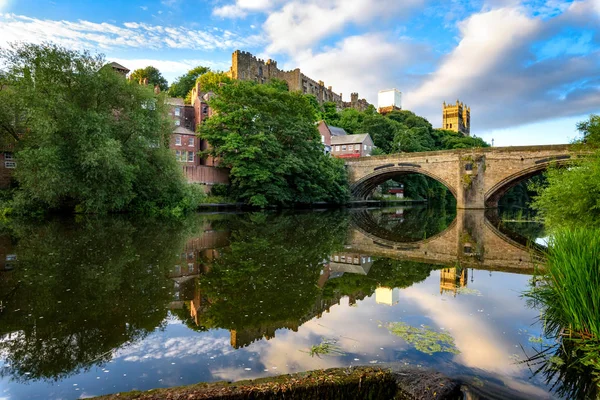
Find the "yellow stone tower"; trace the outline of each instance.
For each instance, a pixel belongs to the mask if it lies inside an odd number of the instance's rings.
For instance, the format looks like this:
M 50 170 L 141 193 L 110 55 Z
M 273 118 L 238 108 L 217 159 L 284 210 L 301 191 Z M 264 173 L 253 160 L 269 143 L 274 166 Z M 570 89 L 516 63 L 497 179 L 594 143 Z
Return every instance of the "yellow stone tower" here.
M 462 135 L 470 136 L 470 108 L 457 100 L 455 104 L 449 104 L 443 103 L 443 118 L 442 129 L 450 130 L 464 134 Z

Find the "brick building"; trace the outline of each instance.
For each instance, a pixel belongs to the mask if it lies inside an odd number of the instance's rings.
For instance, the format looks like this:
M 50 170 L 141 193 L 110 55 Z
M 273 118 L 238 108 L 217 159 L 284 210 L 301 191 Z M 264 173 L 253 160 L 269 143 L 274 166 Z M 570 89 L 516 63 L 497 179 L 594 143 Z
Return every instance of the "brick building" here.
M 287 82 L 290 91 L 299 91 L 305 94 L 310 94 L 314 95 L 319 103 L 330 102 L 335 102 L 340 109 L 347 108 L 354 108 L 363 112 L 370 104 L 364 99 L 359 99 L 358 93 L 352 93 L 350 102 L 344 102 L 342 98 L 342 94 L 334 92 L 331 86 L 325 86 L 324 81 L 316 81 L 305 75 L 298 68 L 289 71 L 285 71 L 278 68 L 276 61 L 269 59 L 266 61 L 257 58 L 249 52 L 237 50 L 232 54 L 232 65 L 227 74 L 231 79 L 254 81 L 262 84 L 267 82 L 272 79 L 279 79 Z
M 328 125 L 325 121 L 321 120 L 318 124 L 317 127 L 321 136 L 321 141 L 325 147 L 325 153 L 329 155 L 332 151 L 331 141 L 332 137 L 339 136 L 347 135 L 347 132 L 341 128 Z
M 374 145 L 370 136 L 367 132 L 366 134 L 347 135 L 333 136 L 331 139 L 332 155 L 341 158 L 349 158 L 370 156 L 372 152 Z

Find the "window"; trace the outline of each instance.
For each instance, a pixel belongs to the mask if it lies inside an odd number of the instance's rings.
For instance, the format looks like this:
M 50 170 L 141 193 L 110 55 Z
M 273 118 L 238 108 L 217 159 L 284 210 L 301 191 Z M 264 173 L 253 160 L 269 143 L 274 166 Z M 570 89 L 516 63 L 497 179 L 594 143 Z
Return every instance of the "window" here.
M 472 171 L 473 169 L 473 165 L 472 163 L 469 163 L 465 164 L 465 170 L 468 171 Z
M 181 124 L 181 122 L 178 118 L 176 121 L 175 119 L 175 124 L 176 126 L 180 126 Z
M 368 149 L 368 147 L 365 143 L 365 145 L 362 146 L 364 146 L 363 149 L 365 151 L 369 150 Z
M 194 137 L 189 137 L 188 142 L 188 146 L 194 146 Z
M 179 161 L 181 160 L 181 152 L 180 150 L 176 150 L 175 154 L 176 156 L 176 160 Z
M 353 151 L 353 145 L 349 145 L 348 148 L 349 151 Z
M 7 152 L 5 154 L 4 152 L 4 157 L 5 161 L 10 161 L 14 160 L 13 153 Z
M 5 164 L 5 168 L 16 168 L 16 162 L 12 161 L 6 161 Z
M 181 140 L 181 136 L 177 135 L 175 138 L 175 144 L 177 145 L 181 145 L 182 141 Z
M 321 135 L 321 142 L 324 143 L 325 143 L 325 139 L 324 135 Z
M 187 159 L 188 162 L 194 162 L 194 152 L 191 152 L 191 151 L 187 153 L 188 158 Z
M 335 151 L 338 152 L 340 151 L 340 146 L 338 145 L 336 146 L 335 147 Z
M 346 145 L 342 145 L 342 151 L 346 151 Z
M 174 111 L 175 116 L 180 116 L 181 111 L 179 107 L 176 107 Z

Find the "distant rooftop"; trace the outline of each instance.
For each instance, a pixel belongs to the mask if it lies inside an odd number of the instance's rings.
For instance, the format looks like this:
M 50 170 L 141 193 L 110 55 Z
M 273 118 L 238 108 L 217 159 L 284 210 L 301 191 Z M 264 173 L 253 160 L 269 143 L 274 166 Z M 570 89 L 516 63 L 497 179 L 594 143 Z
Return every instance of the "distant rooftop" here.
M 328 127 L 330 131 L 332 136 L 343 136 L 348 135 L 346 131 L 342 128 L 328 125 Z
M 114 69 L 125 73 L 129 73 L 130 71 L 129 69 L 115 62 L 112 62 L 107 65 L 111 66 Z

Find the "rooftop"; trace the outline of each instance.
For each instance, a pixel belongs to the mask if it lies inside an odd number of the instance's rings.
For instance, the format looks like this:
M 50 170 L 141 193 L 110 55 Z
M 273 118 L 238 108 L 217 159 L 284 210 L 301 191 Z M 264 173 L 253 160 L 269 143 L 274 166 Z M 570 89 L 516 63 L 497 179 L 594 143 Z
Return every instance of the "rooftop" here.
M 331 141 L 332 145 L 351 144 L 364 142 L 369 135 L 368 133 L 364 134 L 349 135 L 341 136 L 332 136 Z

